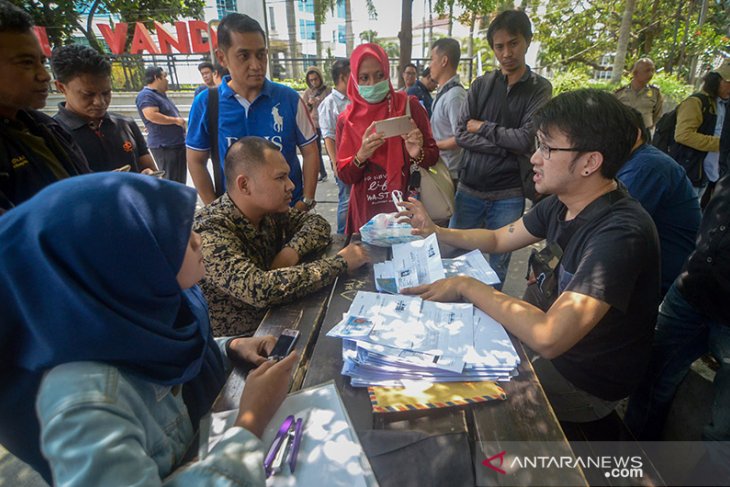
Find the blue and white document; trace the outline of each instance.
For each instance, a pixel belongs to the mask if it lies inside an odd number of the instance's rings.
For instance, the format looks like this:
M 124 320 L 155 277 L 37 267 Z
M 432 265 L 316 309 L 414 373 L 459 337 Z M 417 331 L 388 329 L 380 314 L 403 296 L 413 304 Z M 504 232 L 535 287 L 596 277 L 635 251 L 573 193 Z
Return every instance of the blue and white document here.
M 383 262 L 374 264 L 375 284 L 378 291 L 396 294 L 407 288 L 432 283 L 445 277 L 462 276 L 472 277 L 486 284 L 492 285 L 500 282 L 497 275 L 479 250 L 475 250 L 453 259 L 442 259 L 435 233 L 425 239 L 413 242 L 398 244 L 392 247 L 393 259 Z

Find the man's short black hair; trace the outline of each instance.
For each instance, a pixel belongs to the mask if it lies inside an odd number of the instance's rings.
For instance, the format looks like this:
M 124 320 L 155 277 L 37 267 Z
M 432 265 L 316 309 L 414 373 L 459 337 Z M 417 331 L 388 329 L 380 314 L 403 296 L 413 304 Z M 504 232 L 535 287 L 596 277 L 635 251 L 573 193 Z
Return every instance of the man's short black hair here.
M 637 136 L 636 128 L 628 114 L 626 107 L 613 95 L 605 91 L 594 89 L 581 89 L 561 94 L 547 102 L 532 118 L 538 130 L 549 136 L 551 132 L 557 130 L 563 133 L 571 142 L 571 146 L 582 152 L 597 151 L 603 155 L 603 163 L 601 167 L 601 173 L 604 178 L 612 179 L 628 158 Z
M 163 75 L 163 68 L 156 66 L 150 66 L 145 69 L 144 76 L 144 83 L 147 85 L 152 83 Z
M 423 77 L 429 77 L 430 75 L 430 67 L 425 67 L 422 71 L 420 76 Z
M 211 70 L 212 71 L 214 71 L 214 66 L 211 62 L 205 61 L 203 62 L 201 62 L 197 67 L 198 71 L 200 71 L 203 69 L 207 68 Z
M 629 119 L 634 126 L 636 130 L 641 130 L 642 143 L 647 143 L 651 139 L 649 130 L 646 127 L 643 117 L 639 111 L 634 108 L 624 105 L 628 111 L 628 115 Z
M 497 15 L 490 24 L 487 31 L 487 39 L 491 48 L 493 48 L 493 37 L 495 33 L 500 30 L 505 30 L 513 35 L 522 35 L 529 45 L 532 39 L 532 30 L 531 23 L 527 15 L 522 10 L 506 10 Z
M 413 67 L 416 72 L 418 71 L 417 67 L 414 63 L 410 62 L 402 66 L 401 73 L 405 73 L 405 70 L 410 67 Z
M 77 44 L 72 44 L 55 48 L 51 58 L 51 65 L 55 78 L 64 84 L 79 76 L 86 74 L 102 77 L 110 77 L 112 72 L 112 67 L 110 62 L 96 50 L 88 46 Z
M 452 38 L 442 38 L 435 41 L 432 46 L 432 49 L 436 49 L 440 54 L 446 56 L 450 65 L 455 68 L 458 66 L 460 59 L 461 52 L 459 42 Z
M 222 78 L 224 76 L 229 74 L 229 70 L 221 65 L 222 64 L 217 63 L 214 66 L 213 71 L 215 74 Z
M 232 144 L 227 153 L 224 162 L 224 173 L 226 181 L 226 186 L 230 188 L 235 184 L 235 180 L 242 170 L 250 170 L 256 167 L 260 167 L 266 163 L 266 159 L 265 150 L 280 151 L 276 145 L 264 138 L 255 136 L 247 136 L 239 139 Z
M 266 35 L 260 24 L 254 19 L 245 14 L 235 13 L 230 13 L 223 18 L 220 23 L 217 31 L 218 41 L 218 45 L 224 52 L 232 46 L 231 32 L 242 33 L 257 32 L 261 34 L 266 43 Z
M 349 73 L 351 68 L 349 59 L 338 59 L 333 62 L 331 69 L 331 74 L 334 85 L 339 81 L 340 77 Z
M 27 12 L 5 0 L 0 0 L 0 32 L 6 32 L 25 33 L 31 30 L 34 24 L 32 17 Z

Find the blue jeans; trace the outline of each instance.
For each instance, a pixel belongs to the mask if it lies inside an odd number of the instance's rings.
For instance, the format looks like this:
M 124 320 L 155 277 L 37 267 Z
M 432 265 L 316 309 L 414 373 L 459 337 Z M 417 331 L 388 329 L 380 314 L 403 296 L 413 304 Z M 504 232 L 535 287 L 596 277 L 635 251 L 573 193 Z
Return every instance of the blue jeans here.
M 351 186 L 346 184 L 336 177 L 335 179 L 338 187 L 337 225 L 337 234 L 344 234 L 345 230 L 348 209 L 349 207 L 349 202 Z
M 517 197 L 491 201 L 476 197 L 458 190 L 455 195 L 455 211 L 449 223 L 449 228 L 464 229 L 484 228 L 492 230 L 496 230 L 517 220 L 521 217 L 524 211 L 525 201 L 523 197 Z M 500 291 L 507 275 L 511 253 L 494 253 L 489 255 L 489 263 L 495 271 L 500 279 L 500 284 L 493 286 Z
M 730 354 L 730 327 L 714 321 L 701 313 L 686 301 L 674 283 L 668 291 L 660 307 L 649 368 L 639 388 L 631 395 L 624 422 L 639 440 L 659 440 L 675 393 L 694 361 L 709 351 L 721 365 L 714 379 L 714 396 L 711 422 L 704 428 L 703 439 L 707 441 L 730 442 Z M 718 446 L 708 453 L 710 457 L 722 455 L 725 459 L 711 458 L 716 465 L 727 465 L 730 455 L 726 442 L 723 447 Z

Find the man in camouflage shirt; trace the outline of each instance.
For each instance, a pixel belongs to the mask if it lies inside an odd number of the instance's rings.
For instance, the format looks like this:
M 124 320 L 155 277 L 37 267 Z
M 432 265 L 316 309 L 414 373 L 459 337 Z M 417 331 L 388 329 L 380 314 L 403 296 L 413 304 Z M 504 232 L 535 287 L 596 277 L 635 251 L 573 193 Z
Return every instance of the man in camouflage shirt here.
M 216 336 L 253 334 L 269 306 L 289 302 L 326 286 L 342 273 L 355 270 L 367 262 L 369 258 L 365 250 L 357 244 L 348 245 L 334 257 L 301 263 L 302 257 L 324 250 L 330 242 L 330 226 L 321 215 L 306 213 L 289 207 L 295 185 L 289 178 L 289 166 L 276 146 L 260 137 L 243 137 L 233 144 L 226 155 L 224 168 L 227 193 L 196 213 L 194 228 L 202 237 L 207 272 L 202 287 L 208 301 L 213 332 Z

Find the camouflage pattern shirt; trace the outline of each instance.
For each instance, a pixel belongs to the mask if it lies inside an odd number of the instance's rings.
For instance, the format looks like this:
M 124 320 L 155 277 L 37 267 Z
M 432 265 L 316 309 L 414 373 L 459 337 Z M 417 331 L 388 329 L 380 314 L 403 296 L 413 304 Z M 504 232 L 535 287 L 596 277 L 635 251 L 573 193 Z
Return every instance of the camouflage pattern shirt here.
M 286 246 L 296 251 L 301 258 L 325 249 L 330 242 L 330 225 L 322 216 L 303 212 L 292 208 L 286 213 L 269 215 L 263 218 L 257 230 L 238 209 L 226 193 L 211 204 L 199 210 L 195 215 L 194 230 L 202 235 L 202 250 L 206 267 L 206 276 L 201 285 L 208 302 L 212 328 L 215 336 L 251 335 L 255 332 L 268 307 L 292 301 L 332 283 L 336 277 L 347 270 L 346 260 L 339 256 L 325 258 L 280 269 L 270 270 L 273 259 Z

